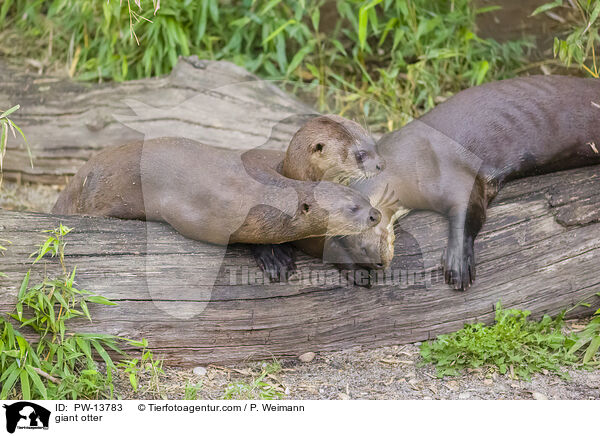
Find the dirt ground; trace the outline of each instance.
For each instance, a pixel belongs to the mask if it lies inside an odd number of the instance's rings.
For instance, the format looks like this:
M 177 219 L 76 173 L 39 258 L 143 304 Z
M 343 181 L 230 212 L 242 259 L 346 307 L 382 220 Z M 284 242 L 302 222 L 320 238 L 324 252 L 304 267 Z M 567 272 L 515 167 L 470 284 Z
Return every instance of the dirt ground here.
M 410 344 L 370 350 L 350 350 L 318 354 L 312 362 L 304 363 L 297 360 L 281 360 L 282 370 L 265 380 L 282 394 L 282 398 L 295 400 L 316 399 L 346 400 L 353 399 L 416 399 L 423 400 L 446 399 L 472 400 L 483 399 L 507 400 L 512 399 L 536 400 L 555 399 L 589 400 L 600 399 L 600 371 L 568 370 L 569 378 L 565 379 L 553 374 L 534 375 L 530 381 L 516 380 L 489 370 L 475 370 L 461 376 L 436 378 L 434 366 L 421 366 L 418 345 Z M 184 386 L 199 384 L 197 399 L 221 399 L 229 386 L 241 383 L 247 385 L 261 373 L 261 363 L 224 367 L 211 365 L 195 369 L 205 375 L 197 375 L 190 369 L 165 368 L 165 374 L 160 379 L 160 389 L 151 384 L 148 375 L 141 377 L 140 391 L 133 394 L 127 380 L 123 378 L 117 384 L 116 393 L 126 399 L 184 399 Z
M 436 378 L 434 366 L 421 364 L 418 343 L 370 350 L 356 349 L 317 354 L 311 362 L 302 362 L 298 359 L 280 361 L 282 369 L 264 379 L 282 398 L 293 399 L 511 399 L 600 399 L 600 371 L 568 370 L 569 378 L 565 379 L 555 374 L 540 374 L 533 377 L 531 381 L 517 380 L 486 369 L 478 369 L 457 377 Z M 153 379 L 149 371 L 140 373 L 140 387 L 138 392 L 133 392 L 127 378 L 122 375 L 116 382 L 116 396 L 126 399 L 183 399 L 186 385 L 198 387 L 192 396 L 199 399 L 221 399 L 229 386 L 241 383 L 247 386 L 261 374 L 262 365 L 259 361 L 226 367 L 215 365 L 190 369 L 163 367 L 164 373 Z M 0 208 L 49 212 L 60 190 L 60 187 L 27 184 L 19 185 L 5 181 L 0 190 Z M 569 325 L 581 324 L 585 322 L 574 320 Z M 255 391 L 249 394 L 251 398 L 255 395 Z

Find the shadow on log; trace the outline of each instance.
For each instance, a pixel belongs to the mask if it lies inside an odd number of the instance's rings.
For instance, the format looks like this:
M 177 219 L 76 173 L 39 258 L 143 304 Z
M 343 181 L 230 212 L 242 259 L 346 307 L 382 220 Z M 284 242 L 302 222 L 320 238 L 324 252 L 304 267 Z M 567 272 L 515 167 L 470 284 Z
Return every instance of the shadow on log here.
M 503 190 L 489 210 L 488 219 L 476 244 L 478 279 L 468 292 L 455 292 L 443 284 L 437 267 L 447 236 L 446 220 L 430 212 L 415 212 L 403 220 L 396 244 L 396 258 L 384 281 L 369 289 L 338 282 L 338 271 L 306 256 L 299 256 L 299 276 L 284 284 L 264 283 L 245 246 L 222 248 L 186 239 L 164 224 L 0 211 L 0 234 L 12 243 L 0 267 L 10 278 L 0 280 L 0 311 L 12 311 L 18 286 L 31 261 L 28 256 L 46 236 L 40 230 L 56 227 L 61 222 L 75 229 L 67 238 L 67 264 L 77 267 L 77 286 L 113 299 L 119 306 L 93 306 L 93 322 L 79 320 L 74 329 L 78 331 L 109 333 L 134 338 L 147 338 L 152 348 L 172 364 L 188 366 L 209 363 L 296 356 L 307 351 L 327 351 L 360 346 L 371 347 L 420 341 L 462 328 L 465 322 L 492 322 L 495 304 L 500 300 L 505 307 L 528 309 L 535 318 L 547 313 L 554 315 L 586 299 L 597 306 L 600 299 L 594 296 L 600 289 L 598 262 L 600 251 L 600 176 L 598 168 L 591 167 L 512 182 Z M 56 261 L 49 259 L 45 268 L 50 273 L 59 271 Z M 588 314 L 591 309 L 579 307 L 568 314 L 574 315 Z

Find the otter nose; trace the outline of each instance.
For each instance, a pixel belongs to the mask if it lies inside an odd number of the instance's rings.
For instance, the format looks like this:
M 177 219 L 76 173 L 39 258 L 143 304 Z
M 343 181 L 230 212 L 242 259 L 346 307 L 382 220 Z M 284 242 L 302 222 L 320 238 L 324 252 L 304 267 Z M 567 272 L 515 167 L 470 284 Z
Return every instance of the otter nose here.
M 371 208 L 369 212 L 369 222 L 370 226 L 374 226 L 378 224 L 380 222 L 381 218 L 381 212 L 375 208 Z

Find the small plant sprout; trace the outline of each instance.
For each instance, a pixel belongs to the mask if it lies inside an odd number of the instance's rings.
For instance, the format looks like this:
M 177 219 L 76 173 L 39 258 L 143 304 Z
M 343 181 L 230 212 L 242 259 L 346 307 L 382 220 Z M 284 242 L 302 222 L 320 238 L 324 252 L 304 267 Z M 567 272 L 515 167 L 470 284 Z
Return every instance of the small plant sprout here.
M 67 273 L 66 267 L 64 261 L 64 256 L 66 244 L 64 237 L 73 230 L 65 226 L 61 223 L 58 227 L 52 230 L 45 230 L 44 233 L 49 233 L 51 234 L 44 243 L 39 245 L 38 250 L 32 253 L 30 257 L 37 256 L 33 262 L 34 264 L 43 258 L 46 254 L 50 253 L 52 257 L 58 257 L 65 276 Z
M 0 110 L 0 188 L 1 188 L 3 177 L 3 161 L 6 153 L 9 135 L 12 134 L 15 139 L 17 136 L 17 131 L 24 141 L 29 155 L 31 165 L 33 168 L 33 159 L 25 136 L 22 130 L 8 117 L 19 109 L 20 105 L 16 105 L 5 111 Z
M 166 399 L 166 396 L 162 393 L 162 389 L 160 383 L 160 376 L 165 374 L 162 368 L 163 362 L 159 359 L 155 359 L 153 354 L 148 348 L 148 343 L 145 338 L 140 341 L 126 340 L 130 345 L 141 349 L 139 358 L 124 359 L 117 365 L 119 369 L 123 370 L 128 376 L 130 384 L 134 391 L 138 393 L 140 374 L 146 374 L 150 376 L 150 381 L 146 391 L 151 391 L 155 393 L 160 397 Z
M 262 400 L 268 400 L 281 399 L 285 394 L 280 382 L 278 382 L 275 376 L 281 369 L 280 363 L 275 360 L 267 364 L 266 362 L 261 365 L 261 371 L 259 375 L 248 382 L 241 381 L 228 384 L 222 399 L 228 399 L 249 400 L 253 399 Z M 270 380 L 275 380 L 276 384 L 271 383 Z
M 559 59 L 562 63 L 568 67 L 574 62 L 591 76 L 595 78 L 600 78 L 599 67 L 596 56 L 596 47 L 600 47 L 600 38 L 598 22 L 600 14 L 600 0 L 581 0 L 565 2 L 561 0 L 556 0 L 540 6 L 532 13 L 532 17 L 559 7 L 568 12 L 566 22 L 566 28 L 565 37 L 554 37 L 554 57 Z

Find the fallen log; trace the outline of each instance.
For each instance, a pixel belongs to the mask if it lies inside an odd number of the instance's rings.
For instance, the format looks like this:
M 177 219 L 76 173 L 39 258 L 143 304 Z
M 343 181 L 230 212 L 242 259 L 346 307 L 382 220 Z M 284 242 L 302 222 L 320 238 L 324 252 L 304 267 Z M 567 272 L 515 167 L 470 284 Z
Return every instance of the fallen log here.
M 596 166 L 515 181 L 503 189 L 488 212 L 488 220 L 476 242 L 478 276 L 475 285 L 466 292 L 453 291 L 444 284 L 437 268 L 447 237 L 446 219 L 429 212 L 416 212 L 402 220 L 396 243 L 396 257 L 387 275 L 371 288 L 359 287 L 340 279 L 337 270 L 305 256 L 298 257 L 299 274 L 283 285 L 266 283 L 243 245 L 224 249 L 184 238 L 165 224 L 109 219 L 55 216 L 33 213 L 0 212 L 0 236 L 13 242 L 0 262 L 0 268 L 9 278 L 0 278 L 0 314 L 13 310 L 19 283 L 31 265 L 30 252 L 47 236 L 39 231 L 63 224 L 75 229 L 67 237 L 67 265 L 77 266 L 77 285 L 118 302 L 118 306 L 93 306 L 93 322 L 78 320 L 73 330 L 114 334 L 138 339 L 147 338 L 152 349 L 172 364 L 183 366 L 296 356 L 307 351 L 329 351 L 359 346 L 372 347 L 421 341 L 461 328 L 464 323 L 493 321 L 495 303 L 501 301 L 503 306 L 530 310 L 533 317 L 556 314 L 585 300 L 593 304 L 591 308 L 580 306 L 568 313 L 573 316 L 587 314 L 599 305 L 600 277 L 597 270 L 600 251 L 600 172 Z M 33 269 L 51 274 L 60 271 L 56 261 L 49 258 L 44 266 Z
M 284 92 L 272 82 L 264 81 L 231 63 L 222 61 L 205 61 L 194 56 L 182 59 L 168 76 L 117 83 L 84 83 L 58 77 L 43 77 L 17 70 L 0 62 L 0 108 L 6 109 L 18 103 L 22 108 L 10 117 L 24 131 L 33 156 L 34 167 L 30 166 L 27 150 L 22 138 L 10 139 L 3 168 L 6 179 L 62 185 L 92 156 L 107 147 L 120 145 L 126 142 L 163 136 L 181 136 L 224 148 L 245 149 L 260 147 L 282 150 L 286 148 L 292 135 L 302 124 L 303 118 L 297 115 L 312 114 L 314 110 Z

